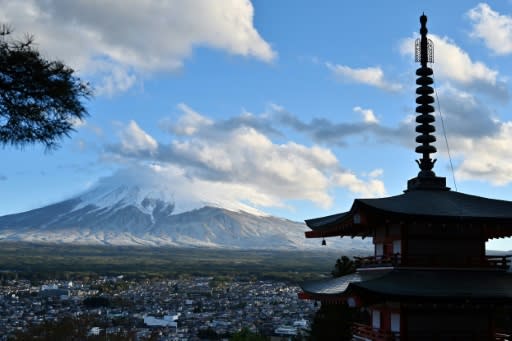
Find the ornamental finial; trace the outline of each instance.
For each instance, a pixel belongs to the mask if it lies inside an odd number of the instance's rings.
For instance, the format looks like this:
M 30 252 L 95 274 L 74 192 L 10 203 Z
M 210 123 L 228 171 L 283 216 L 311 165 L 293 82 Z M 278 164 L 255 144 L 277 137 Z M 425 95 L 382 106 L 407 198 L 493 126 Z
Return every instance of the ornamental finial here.
M 427 66 L 427 62 L 430 61 L 429 51 L 432 51 L 432 42 L 428 40 L 426 36 L 428 31 L 426 27 L 427 17 L 423 14 L 420 18 L 421 27 L 420 30 L 421 37 L 416 40 L 416 60 L 420 60 L 421 66 L 416 72 L 416 75 L 419 76 L 416 82 L 419 86 L 416 91 L 417 96 L 416 103 L 420 105 L 416 107 L 417 116 L 416 121 L 420 125 L 416 126 L 416 132 L 422 133 L 416 137 L 416 142 L 421 143 L 416 148 L 416 152 L 422 154 L 422 159 L 416 160 L 421 170 L 418 176 L 421 177 L 436 176 L 432 170 L 434 166 L 435 160 L 430 159 L 430 154 L 436 153 L 436 148 L 429 144 L 436 141 L 436 137 L 429 134 L 435 132 L 435 128 L 431 123 L 435 122 L 435 118 L 432 114 L 435 110 L 431 104 L 435 101 L 432 95 L 434 89 L 430 86 L 434 80 L 430 77 L 433 73 L 432 69 Z M 418 51 L 418 44 L 419 46 L 419 54 Z
M 415 43 L 415 59 L 422 65 L 416 71 L 417 78 L 416 83 L 419 87 L 415 90 L 417 95 L 416 101 L 417 105 L 416 110 L 417 115 L 416 120 L 418 124 L 415 132 L 420 133 L 416 138 L 416 142 L 420 144 L 416 147 L 415 151 L 423 156 L 421 159 L 415 161 L 419 164 L 420 171 L 416 179 L 411 179 L 408 184 L 408 189 L 421 188 L 440 188 L 447 189 L 445 185 L 445 179 L 436 177 L 433 168 L 436 161 L 429 156 L 437 152 L 436 148 L 430 144 L 436 141 L 435 136 L 430 134 L 435 132 L 435 128 L 433 124 L 436 118 L 432 114 L 435 110 L 433 106 L 434 100 L 432 95 L 434 91 L 431 86 L 433 83 L 433 72 L 431 68 L 427 66 L 427 63 L 433 63 L 433 44 L 431 40 L 427 38 L 428 31 L 426 26 L 427 18 L 424 13 L 420 18 L 420 36 Z
M 431 40 L 427 38 L 428 31 L 426 27 L 427 20 L 427 16 L 423 13 L 420 19 L 421 26 L 420 31 L 420 38 L 416 39 L 415 44 L 415 61 L 420 62 L 422 66 L 427 66 L 427 63 L 434 63 L 434 55 L 433 44 Z

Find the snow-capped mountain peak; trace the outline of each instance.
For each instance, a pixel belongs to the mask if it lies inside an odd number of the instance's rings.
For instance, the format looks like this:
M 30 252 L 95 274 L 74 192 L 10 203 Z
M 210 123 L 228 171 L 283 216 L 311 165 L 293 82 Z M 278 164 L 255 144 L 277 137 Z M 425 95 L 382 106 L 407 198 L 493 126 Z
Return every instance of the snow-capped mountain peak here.
M 133 206 L 145 214 L 153 215 L 155 213 L 161 215 L 171 215 L 174 211 L 175 205 L 174 200 L 168 201 L 168 196 L 162 191 L 157 191 L 153 189 L 144 189 L 139 186 L 118 185 L 120 186 L 111 186 L 105 187 L 97 186 L 86 192 L 76 197 L 80 202 L 74 209 L 74 211 L 80 210 L 86 207 L 94 207 L 98 210 L 109 209 L 119 210 L 129 206 Z
M 305 239 L 304 232 L 307 228 L 304 224 L 262 214 L 252 214 L 240 209 L 241 205 L 233 204 L 234 210 L 208 205 L 204 203 L 190 200 L 182 202 L 175 198 L 173 193 L 159 187 L 121 184 L 106 186 L 99 185 L 71 199 L 26 212 L 0 217 L 0 240 L 58 243 L 164 246 L 232 248 L 233 249 L 297 249 L 318 248 L 319 244 L 318 240 Z M 364 248 L 368 242 L 362 242 L 355 239 L 344 241 L 351 248 Z M 340 239 L 329 247 L 339 247 Z

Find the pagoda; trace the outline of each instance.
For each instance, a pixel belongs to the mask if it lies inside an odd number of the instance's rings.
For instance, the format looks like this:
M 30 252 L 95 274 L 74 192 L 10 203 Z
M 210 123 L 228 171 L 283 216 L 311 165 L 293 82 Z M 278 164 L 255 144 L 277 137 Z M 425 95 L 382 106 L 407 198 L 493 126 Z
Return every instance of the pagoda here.
M 486 254 L 485 243 L 490 239 L 512 236 L 512 202 L 492 199 L 456 192 L 447 187 L 445 178 L 436 176 L 433 170 L 435 162 L 430 156 L 437 152 L 432 143 L 436 141 L 434 124 L 433 71 L 427 64 L 433 62 L 433 44 L 427 37 L 427 16 L 421 15 L 420 37 L 416 42 L 416 60 L 421 64 L 417 70 L 416 127 L 416 152 L 420 154 L 418 176 L 407 181 L 407 189 L 400 195 L 374 199 L 356 199 L 347 212 L 305 221 L 310 230 L 305 233 L 306 238 L 349 237 L 369 237 L 373 239 L 374 253 L 369 257 L 356 258 L 357 272 L 336 278 L 302 283 L 299 298 L 319 301 L 323 304 L 345 303 L 366 313 L 367 319 L 353 323 L 353 340 L 512 340 L 505 332 L 512 309 L 512 274 L 510 270 L 510 256 L 492 256 Z

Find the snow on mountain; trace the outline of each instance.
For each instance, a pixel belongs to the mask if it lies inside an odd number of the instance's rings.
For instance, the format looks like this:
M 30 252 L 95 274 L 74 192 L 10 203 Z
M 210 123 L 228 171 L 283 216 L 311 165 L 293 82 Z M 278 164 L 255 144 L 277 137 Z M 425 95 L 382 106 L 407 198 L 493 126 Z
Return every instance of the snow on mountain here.
M 121 210 L 128 207 L 133 207 L 145 214 L 149 215 L 152 221 L 154 220 L 153 212 L 160 214 L 169 215 L 173 213 L 175 208 L 174 201 L 167 199 L 164 191 L 156 191 L 150 188 L 144 189 L 137 185 L 133 186 L 122 185 L 115 187 L 105 187 L 97 186 L 85 193 L 77 197 L 80 203 L 74 207 L 73 211 L 79 211 L 89 207 L 94 206 L 96 211 L 115 209 L 113 210 Z
M 250 213 L 237 209 L 233 210 L 196 203 L 189 202 L 184 205 L 178 205 L 169 193 L 154 186 L 146 186 L 118 184 L 106 186 L 100 184 L 88 191 L 71 199 L 23 213 L 8 215 L 0 217 L 0 241 L 19 241 L 53 243 L 65 243 L 111 245 L 133 245 L 225 248 L 236 249 L 299 249 L 320 248 L 320 241 L 305 239 L 304 234 L 307 228 L 304 224 L 266 215 L 256 210 Z M 351 249 L 368 249 L 368 241 L 337 239 L 335 243 L 328 242 L 329 247 L 341 247 Z M 184 211 L 184 207 L 191 207 L 191 210 Z
M 243 211 L 257 215 L 267 215 L 257 209 L 234 198 L 226 196 L 222 192 L 207 190 L 199 185 L 184 184 L 178 179 L 169 175 L 169 171 L 161 172 L 156 167 L 130 168 L 120 170 L 111 176 L 101 178 L 94 187 L 79 196 L 81 203 L 76 209 L 79 209 L 91 204 L 101 208 L 117 206 L 121 207 L 132 205 L 150 214 L 141 203 L 146 198 L 152 198 L 161 200 L 165 202 L 174 204 L 173 214 L 181 213 L 206 206 L 219 207 L 233 211 Z

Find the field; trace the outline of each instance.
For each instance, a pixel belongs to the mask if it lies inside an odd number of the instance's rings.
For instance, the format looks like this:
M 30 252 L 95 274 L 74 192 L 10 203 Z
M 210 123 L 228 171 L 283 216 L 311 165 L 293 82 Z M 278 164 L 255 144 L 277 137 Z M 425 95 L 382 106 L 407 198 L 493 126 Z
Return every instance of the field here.
M 0 243 L 0 271 L 4 274 L 17 274 L 24 277 L 41 278 L 56 278 L 82 276 L 123 275 L 128 276 L 147 277 L 211 276 L 249 276 L 257 278 L 270 278 L 296 281 L 321 277 L 330 273 L 337 258 L 342 255 L 326 251 L 319 248 L 319 252 L 243 250 L 224 250 L 193 248 L 176 248 L 162 247 L 158 248 L 136 247 L 65 245 L 18 243 Z

